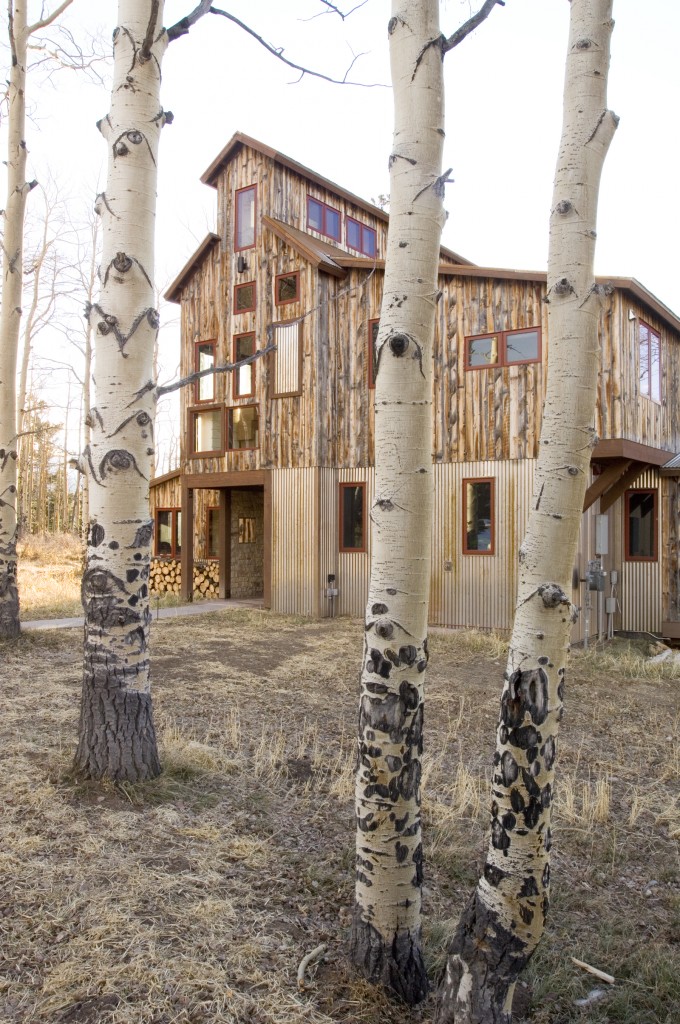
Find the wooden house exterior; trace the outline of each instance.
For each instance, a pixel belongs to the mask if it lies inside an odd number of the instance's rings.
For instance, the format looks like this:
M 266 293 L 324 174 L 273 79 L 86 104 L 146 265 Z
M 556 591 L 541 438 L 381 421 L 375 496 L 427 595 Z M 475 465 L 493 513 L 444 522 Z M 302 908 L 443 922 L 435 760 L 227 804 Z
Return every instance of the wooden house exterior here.
M 379 317 L 388 219 L 384 212 L 253 139 L 237 133 L 201 178 L 217 192 L 217 231 L 206 238 L 168 290 L 167 297 L 181 305 L 182 374 L 239 361 L 270 347 L 272 351 L 235 371 L 206 376 L 184 390 L 181 402 L 181 457 L 178 471 L 151 482 L 157 560 L 176 569 L 185 597 L 190 598 L 197 566 L 216 561 L 220 596 L 258 597 L 273 610 L 319 617 L 335 614 L 362 615 L 368 586 L 370 555 L 369 513 L 373 494 L 373 333 Z M 435 340 L 432 452 L 435 469 L 435 506 L 430 617 L 433 624 L 507 629 L 512 625 L 518 551 L 528 519 L 549 351 L 545 274 L 478 267 L 442 248 Z M 600 316 L 601 362 L 591 482 L 586 500 L 578 564 L 574 568 L 574 602 L 591 606 L 589 630 L 594 633 L 614 606 L 609 624 L 620 630 L 680 636 L 680 496 L 675 455 L 680 449 L 680 319 L 632 278 L 609 281 Z M 591 592 L 582 580 L 596 555 L 607 572 L 618 572 L 614 592 L 608 574 L 604 591 Z

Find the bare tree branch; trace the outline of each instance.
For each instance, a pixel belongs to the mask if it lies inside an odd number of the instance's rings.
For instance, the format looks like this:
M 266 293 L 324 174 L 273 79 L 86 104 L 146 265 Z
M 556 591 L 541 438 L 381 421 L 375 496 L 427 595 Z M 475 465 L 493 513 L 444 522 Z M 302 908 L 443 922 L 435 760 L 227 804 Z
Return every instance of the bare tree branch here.
M 328 9 L 315 15 L 308 19 L 302 19 L 309 21 L 321 16 L 336 13 L 343 21 L 357 10 L 365 5 L 369 0 L 362 0 L 353 7 L 348 12 L 342 12 L 337 5 L 331 2 L 331 0 L 320 0 L 320 2 Z
M 255 362 L 278 348 L 276 344 L 269 344 L 263 349 L 237 362 L 209 368 L 195 372 L 173 383 L 155 388 L 155 395 L 157 399 L 164 395 L 180 389 L 204 377 L 236 370 L 244 366 Z
M 141 59 L 145 61 L 151 57 L 151 50 L 154 40 L 154 34 L 158 18 L 159 6 L 159 0 L 151 0 L 151 5 L 148 24 L 145 36 L 141 46 L 140 55 Z
M 187 34 L 192 26 L 204 15 L 210 11 L 210 0 L 200 0 L 196 8 L 188 15 L 183 18 L 167 30 L 168 40 L 171 42 L 183 35 Z
M 447 39 L 442 43 L 442 53 L 444 54 L 452 49 L 460 43 L 486 19 L 496 5 L 505 6 L 505 0 L 486 0 L 481 9 L 458 29 Z
M 52 14 L 43 18 L 27 28 L 27 35 L 30 36 L 35 32 L 48 26 L 54 22 L 71 4 L 73 0 L 64 0 L 55 10 Z

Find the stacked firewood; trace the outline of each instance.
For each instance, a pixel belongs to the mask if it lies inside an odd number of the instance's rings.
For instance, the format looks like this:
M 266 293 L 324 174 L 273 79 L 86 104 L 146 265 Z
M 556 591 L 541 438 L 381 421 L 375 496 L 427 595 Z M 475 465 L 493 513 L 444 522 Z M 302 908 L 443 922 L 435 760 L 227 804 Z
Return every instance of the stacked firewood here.
M 150 591 L 154 593 L 172 593 L 179 594 L 181 583 L 181 567 L 179 561 L 168 559 L 156 559 L 151 562 L 150 575 Z M 206 598 L 217 598 L 219 594 L 219 570 L 217 561 L 207 561 L 194 566 L 194 592 Z

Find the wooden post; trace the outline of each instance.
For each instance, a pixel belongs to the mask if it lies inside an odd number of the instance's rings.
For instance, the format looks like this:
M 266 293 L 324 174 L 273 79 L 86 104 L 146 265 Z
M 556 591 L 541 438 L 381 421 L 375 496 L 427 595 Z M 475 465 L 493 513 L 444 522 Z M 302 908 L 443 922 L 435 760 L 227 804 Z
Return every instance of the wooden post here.
M 182 517 L 181 540 L 181 600 L 191 603 L 193 599 L 194 540 L 194 490 L 183 484 L 182 489 Z
M 219 576 L 219 599 L 228 599 L 231 595 L 231 489 L 224 488 L 219 491 L 219 518 L 218 541 Z

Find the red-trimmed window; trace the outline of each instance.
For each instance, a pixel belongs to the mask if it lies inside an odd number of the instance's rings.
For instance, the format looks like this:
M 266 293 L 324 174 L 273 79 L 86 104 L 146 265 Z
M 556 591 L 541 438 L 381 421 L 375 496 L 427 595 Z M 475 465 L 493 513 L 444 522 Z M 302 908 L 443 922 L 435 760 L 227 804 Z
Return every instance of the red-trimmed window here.
M 307 196 L 307 228 L 325 235 L 337 241 L 341 239 L 341 217 L 340 212 L 327 204 L 310 196 Z
M 234 285 L 234 313 L 236 314 L 254 311 L 256 307 L 256 285 L 255 281 Z
M 375 384 L 377 368 L 377 352 L 376 347 L 379 328 L 379 318 L 368 320 L 368 386 L 371 390 L 375 388 Z
M 375 230 L 363 224 L 348 215 L 346 218 L 346 243 L 348 247 L 358 251 L 367 256 L 371 257 L 375 257 L 377 252 L 377 235 Z
M 625 492 L 625 561 L 658 561 L 658 536 L 657 489 L 631 489 Z
M 537 327 L 525 329 L 492 333 L 465 338 L 465 369 L 476 369 L 539 362 L 541 358 L 541 330 Z
M 155 555 L 159 557 L 179 558 L 181 554 L 181 508 L 161 508 L 156 510 L 155 515 L 154 550 Z
M 275 282 L 275 301 L 276 305 L 282 305 L 297 301 L 300 295 L 299 288 L 299 281 L 300 275 L 298 270 L 294 272 L 276 275 Z
M 339 488 L 339 522 L 340 526 L 339 547 L 341 552 L 366 552 L 366 525 L 365 504 L 366 500 L 365 483 L 352 483 L 340 483 Z
M 234 249 L 237 251 L 253 247 L 256 239 L 256 187 L 252 185 L 235 192 L 235 214 Z
M 190 429 L 191 455 L 222 453 L 223 449 L 223 406 L 219 406 L 190 410 Z
M 219 556 L 219 543 L 218 539 L 219 535 L 219 507 L 215 506 L 209 506 L 206 511 L 206 557 L 213 560 Z
M 639 340 L 640 394 L 660 404 L 661 398 L 661 347 L 659 334 L 647 324 L 640 320 L 639 327 Z
M 255 364 L 251 363 L 234 369 L 232 376 L 234 398 L 252 397 L 255 393 Z M 255 333 L 248 333 L 234 336 L 233 343 L 233 362 L 236 363 L 255 354 Z
M 495 548 L 494 478 L 468 478 L 462 480 L 463 494 L 463 528 L 462 549 L 464 554 L 493 555 Z
M 200 341 L 195 344 L 195 351 L 194 370 L 198 372 L 214 368 L 215 364 L 215 341 Z M 194 394 L 196 402 L 215 401 L 215 379 L 214 374 L 209 374 L 194 383 Z
M 227 450 L 251 450 L 259 447 L 259 409 L 257 405 L 247 405 L 227 409 L 227 422 L 228 426 L 227 441 Z

